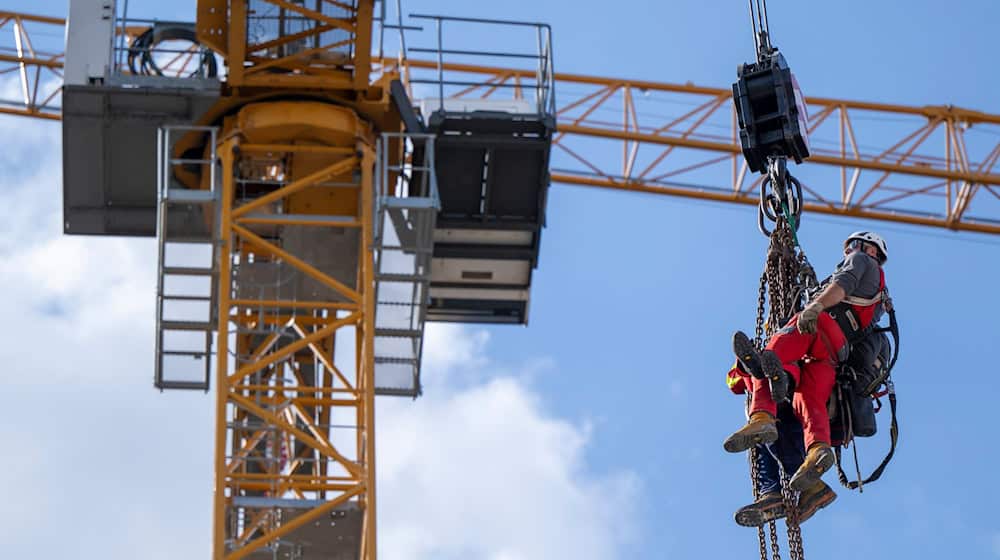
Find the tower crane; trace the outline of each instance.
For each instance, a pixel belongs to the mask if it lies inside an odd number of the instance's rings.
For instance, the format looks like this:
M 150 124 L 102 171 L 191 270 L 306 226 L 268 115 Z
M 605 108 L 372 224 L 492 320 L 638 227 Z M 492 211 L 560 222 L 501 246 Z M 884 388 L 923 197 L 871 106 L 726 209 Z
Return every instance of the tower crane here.
M 376 558 L 375 396 L 419 396 L 422 334 L 427 321 L 524 324 L 528 320 L 532 271 L 538 263 L 549 182 L 753 205 L 760 203 L 762 177 L 754 179 L 742 159 L 731 89 L 555 72 L 550 28 L 546 24 L 438 16 L 411 16 L 411 20 L 438 31 L 436 45 L 404 47 L 394 58 L 383 53 L 384 37 L 413 27 L 388 18 L 386 2 L 374 0 L 199 0 L 193 23 L 129 19 L 126 1 L 72 0 L 68 19 L 0 11 L 0 73 L 14 76 L 19 87 L 0 100 L 0 113 L 62 121 L 65 234 L 156 236 L 159 251 L 154 385 L 162 390 L 215 390 L 215 486 L 213 506 L 213 558 L 265 558 L 279 551 L 298 558 Z M 913 106 L 807 97 L 809 134 L 835 133 L 840 141 L 816 145 L 801 172 L 805 211 L 990 234 L 1000 234 L 1000 115 L 949 106 Z M 525 31 L 531 40 L 503 52 L 445 44 L 443 30 L 457 26 Z M 45 45 L 39 37 L 66 29 L 66 45 Z M 656 114 L 664 102 L 689 106 L 681 116 Z M 471 62 L 478 59 L 524 62 L 512 65 Z

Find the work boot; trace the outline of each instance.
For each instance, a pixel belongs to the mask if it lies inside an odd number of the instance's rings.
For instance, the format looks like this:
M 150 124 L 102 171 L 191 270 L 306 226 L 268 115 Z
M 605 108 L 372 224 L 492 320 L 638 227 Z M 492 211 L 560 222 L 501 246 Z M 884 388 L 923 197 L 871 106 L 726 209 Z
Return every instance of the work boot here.
M 758 352 L 752 340 L 742 331 L 736 331 L 732 338 L 733 351 L 745 371 L 754 377 L 760 379 L 765 377 Z
M 778 434 L 774 417 L 770 413 L 763 411 L 758 411 L 751 414 L 749 421 L 745 426 L 728 437 L 724 442 L 724 449 L 729 452 L 734 453 L 742 452 L 759 443 L 770 443 L 777 440 Z
M 798 511 L 798 517 L 797 521 L 799 525 L 803 524 L 815 514 L 818 510 L 823 508 L 832 503 L 837 497 L 836 493 L 824 482 L 820 481 L 800 493 L 797 509 Z
M 775 403 L 780 403 L 787 399 L 789 394 L 789 377 L 777 355 L 772 350 L 766 350 L 762 353 L 758 353 L 755 346 L 749 337 L 740 330 L 733 334 L 733 350 L 746 372 L 758 379 L 768 379 L 772 398 Z
M 734 515 L 736 523 L 745 527 L 759 527 L 771 521 L 783 518 L 786 514 L 782 495 L 780 491 L 774 491 L 762 495 L 752 503 L 737 510 Z
M 777 405 L 789 398 L 790 390 L 790 377 L 784 369 L 782 362 L 772 350 L 765 350 L 760 356 L 762 367 L 765 375 L 769 381 L 769 386 L 772 399 Z
M 817 482 L 821 482 L 821 476 L 832 467 L 835 461 L 835 456 L 833 451 L 827 443 L 814 443 L 809 449 L 802 464 L 792 477 L 790 481 L 790 487 L 794 490 L 801 492 L 813 487 Z

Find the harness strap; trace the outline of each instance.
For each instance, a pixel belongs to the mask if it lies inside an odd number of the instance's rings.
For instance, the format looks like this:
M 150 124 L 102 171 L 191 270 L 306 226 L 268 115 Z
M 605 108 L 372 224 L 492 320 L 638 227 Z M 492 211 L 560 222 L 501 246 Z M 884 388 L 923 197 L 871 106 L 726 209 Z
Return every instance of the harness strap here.
M 892 335 L 894 345 L 893 354 L 888 367 L 890 374 L 899 356 L 899 349 L 900 337 L 898 324 L 894 308 L 889 306 L 888 311 L 890 322 L 888 327 L 874 329 L 874 332 L 888 332 Z
M 894 455 L 898 441 L 897 404 L 896 395 L 892 381 L 888 379 L 887 384 L 891 415 L 890 440 L 890 448 L 887 454 L 879 466 L 874 470 L 870 476 L 862 480 L 859 474 L 859 480 L 855 481 L 848 481 L 847 477 L 841 465 L 841 451 L 840 447 L 835 447 L 836 463 L 839 482 L 845 487 L 852 490 L 860 488 L 864 485 L 878 480 Z
M 881 291 L 872 298 L 864 298 L 856 296 L 848 296 L 843 299 L 843 301 L 852 305 L 865 306 L 870 306 L 879 303 L 883 300 L 883 292 Z

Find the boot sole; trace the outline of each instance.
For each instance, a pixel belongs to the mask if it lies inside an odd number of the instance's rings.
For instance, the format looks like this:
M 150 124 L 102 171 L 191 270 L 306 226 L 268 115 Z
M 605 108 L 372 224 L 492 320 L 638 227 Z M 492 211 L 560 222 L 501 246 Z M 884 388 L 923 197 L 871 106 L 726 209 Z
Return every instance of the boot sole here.
M 745 333 L 741 331 L 737 331 L 733 336 L 733 351 L 748 373 L 754 377 L 762 380 L 765 376 L 758 352 L 754 344 Z
M 788 374 L 784 370 L 784 366 L 776 354 L 771 351 L 765 351 L 760 357 L 763 373 L 770 381 L 769 385 L 772 399 L 776 403 L 780 403 L 784 401 L 788 398 L 788 391 L 789 385 Z
M 838 496 L 832 490 L 828 492 L 826 497 L 810 506 L 808 510 L 800 510 L 798 513 L 798 517 L 797 521 L 800 525 L 806 522 L 820 510 L 826 507 L 835 501 Z
M 738 525 L 746 527 L 760 527 L 766 523 L 784 518 L 786 515 L 783 506 L 768 510 L 763 510 L 756 508 L 748 508 L 737 511 L 735 515 L 735 520 Z
M 765 444 L 775 442 L 778 438 L 778 433 L 775 424 L 771 424 L 759 432 L 740 436 L 732 435 L 724 442 L 724 448 L 727 452 L 734 453 L 744 452 L 759 443 Z
M 790 482 L 790 486 L 793 490 L 801 492 L 809 488 L 821 479 L 822 475 L 832 467 L 835 461 L 834 453 L 829 451 L 811 468 L 804 471 L 801 469 L 795 473 Z

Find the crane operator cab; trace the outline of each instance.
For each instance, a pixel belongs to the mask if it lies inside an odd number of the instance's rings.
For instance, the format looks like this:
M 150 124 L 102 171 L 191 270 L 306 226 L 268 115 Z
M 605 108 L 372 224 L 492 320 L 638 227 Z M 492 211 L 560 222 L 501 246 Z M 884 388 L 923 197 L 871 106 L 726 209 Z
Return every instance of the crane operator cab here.
M 555 119 L 550 27 L 543 24 L 430 16 L 411 16 L 437 25 L 437 49 L 411 48 L 410 52 L 433 53 L 438 67 L 421 71 L 412 67 L 411 89 L 418 100 L 421 128 L 435 136 L 435 170 L 441 205 L 433 235 L 433 251 L 427 320 L 434 321 L 523 324 L 527 322 L 532 272 L 537 265 L 549 182 L 548 166 Z M 450 27 L 463 27 L 484 39 L 503 37 L 506 44 L 524 44 L 508 40 L 526 32 L 534 49 L 533 53 L 446 49 L 441 41 Z M 532 61 L 533 69 L 484 81 L 481 76 L 461 73 L 444 58 L 454 56 L 458 63 L 483 64 L 472 57 L 510 58 Z

